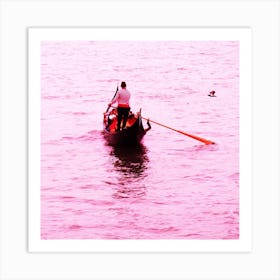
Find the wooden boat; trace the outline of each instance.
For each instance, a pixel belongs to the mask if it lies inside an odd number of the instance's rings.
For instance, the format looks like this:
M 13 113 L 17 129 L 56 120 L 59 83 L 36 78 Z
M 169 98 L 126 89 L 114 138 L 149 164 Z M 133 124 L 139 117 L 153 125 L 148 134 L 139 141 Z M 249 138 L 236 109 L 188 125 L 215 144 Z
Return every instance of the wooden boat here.
M 120 131 L 116 132 L 117 126 L 117 122 L 116 109 L 112 109 L 109 113 L 104 113 L 103 126 L 103 134 L 109 145 L 115 146 L 132 145 L 139 144 L 148 130 L 150 129 L 150 124 L 148 129 L 144 129 L 141 114 L 141 110 L 135 114 L 131 113 L 129 114 L 128 119 L 126 124 L 126 128 Z

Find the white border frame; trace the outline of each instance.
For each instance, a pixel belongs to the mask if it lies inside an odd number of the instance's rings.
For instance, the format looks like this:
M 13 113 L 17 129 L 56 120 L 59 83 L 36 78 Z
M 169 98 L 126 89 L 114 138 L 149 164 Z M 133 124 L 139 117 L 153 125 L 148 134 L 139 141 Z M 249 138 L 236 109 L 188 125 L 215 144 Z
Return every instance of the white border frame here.
M 186 28 L 182 27 L 162 28 L 144 28 L 138 27 L 136 28 L 28 28 L 29 37 L 28 49 L 29 65 L 29 182 L 29 252 L 36 252 L 230 252 L 247 252 L 251 250 L 251 189 L 252 163 L 251 159 L 252 127 L 251 113 L 252 95 L 251 86 L 252 82 L 251 75 L 252 68 L 251 61 L 252 52 L 251 43 L 251 28 Z M 40 73 L 41 41 L 90 41 L 99 40 L 104 41 L 127 40 L 127 38 L 132 41 L 170 41 L 174 40 L 181 41 L 239 41 L 239 66 L 240 76 L 239 80 L 240 124 L 239 154 L 240 180 L 239 188 L 240 214 L 239 218 L 240 238 L 235 240 L 40 240 L 40 233 L 41 224 L 40 217 L 40 174 L 40 122 L 41 82 Z
M 279 265 L 280 261 L 279 252 L 279 132 L 279 33 L 279 0 L 273 0 L 205 0 L 165 1 L 161 0 L 147 1 L 91 1 L 85 0 L 75 1 L 59 0 L 55 1 L 43 0 L 34 1 L 22 0 L 0 0 L 1 82 L 1 156 L 0 223 L 0 280 L 25 279 L 33 280 L 46 279 L 154 279 L 208 279 L 223 280 L 228 279 L 273 280 L 280 279 Z M 112 26 L 116 24 L 123 26 L 196 26 L 200 27 L 215 26 L 251 26 L 253 33 L 253 187 L 253 245 L 251 253 L 191 254 L 30 254 L 26 251 L 27 237 L 27 181 L 26 168 L 27 164 L 26 141 L 27 112 L 26 67 L 26 28 L 32 26 Z M 119 16 L 123 10 L 127 11 L 125 17 Z

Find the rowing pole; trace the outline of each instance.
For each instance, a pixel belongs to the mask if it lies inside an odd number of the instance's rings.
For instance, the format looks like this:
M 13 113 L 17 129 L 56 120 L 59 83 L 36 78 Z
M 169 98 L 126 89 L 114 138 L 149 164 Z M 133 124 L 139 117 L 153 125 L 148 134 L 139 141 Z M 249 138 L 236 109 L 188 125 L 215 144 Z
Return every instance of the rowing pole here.
M 151 122 L 161 126 L 169 129 L 182 134 L 186 136 L 190 137 L 201 142 L 205 143 L 207 145 L 211 144 L 215 144 L 216 143 L 210 140 L 205 139 L 201 137 L 197 136 L 184 132 L 180 130 L 178 130 L 168 126 L 155 121 L 144 117 L 141 117 L 144 119 Z

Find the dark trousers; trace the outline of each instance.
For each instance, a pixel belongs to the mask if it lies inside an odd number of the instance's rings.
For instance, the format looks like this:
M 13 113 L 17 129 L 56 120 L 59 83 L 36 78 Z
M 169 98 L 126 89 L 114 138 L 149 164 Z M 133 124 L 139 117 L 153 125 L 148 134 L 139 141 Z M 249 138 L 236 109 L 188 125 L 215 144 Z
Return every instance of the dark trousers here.
M 126 124 L 128 117 L 130 109 L 131 108 L 127 108 L 119 107 L 117 108 L 118 116 L 118 121 L 117 128 L 118 132 L 120 129 L 122 118 L 123 120 L 122 129 L 126 127 Z

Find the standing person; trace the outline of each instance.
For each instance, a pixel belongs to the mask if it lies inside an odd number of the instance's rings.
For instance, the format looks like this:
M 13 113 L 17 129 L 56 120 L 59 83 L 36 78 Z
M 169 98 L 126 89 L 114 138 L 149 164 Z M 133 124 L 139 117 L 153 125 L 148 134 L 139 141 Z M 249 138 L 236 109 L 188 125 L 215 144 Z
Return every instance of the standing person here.
M 126 83 L 123 81 L 121 84 L 121 88 L 117 93 L 113 100 L 108 105 L 110 106 L 116 102 L 118 102 L 117 113 L 118 111 L 118 118 L 117 131 L 120 131 L 121 121 L 122 123 L 122 129 L 124 129 L 126 128 L 126 124 L 130 110 L 129 99 L 130 101 L 130 93 L 126 88 Z M 123 123 L 122 121 L 123 119 Z

